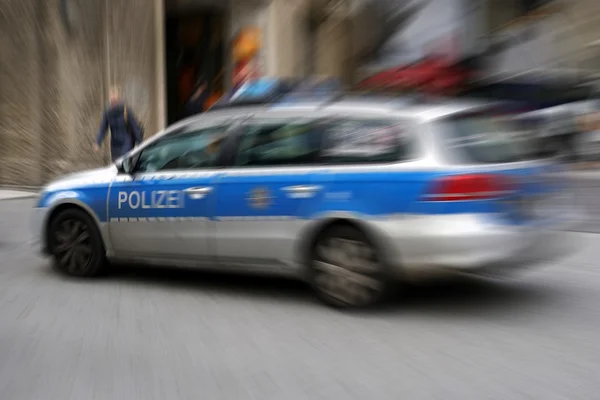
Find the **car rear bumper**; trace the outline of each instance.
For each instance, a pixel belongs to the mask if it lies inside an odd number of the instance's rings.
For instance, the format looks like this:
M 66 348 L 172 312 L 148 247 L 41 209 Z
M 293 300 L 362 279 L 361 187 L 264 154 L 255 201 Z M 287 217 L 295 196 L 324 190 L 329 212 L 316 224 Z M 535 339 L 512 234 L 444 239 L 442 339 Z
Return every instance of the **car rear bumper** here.
M 477 272 L 497 267 L 514 269 L 552 261 L 568 255 L 575 247 L 568 240 L 568 233 L 564 232 L 568 225 L 568 218 L 563 218 L 544 225 L 513 226 L 498 224 L 492 216 L 483 214 L 455 214 L 451 215 L 409 216 L 394 220 L 388 220 L 378 225 L 389 239 L 387 253 L 392 265 L 396 266 L 399 273 L 412 275 L 417 275 L 435 270 L 450 270 L 466 272 Z

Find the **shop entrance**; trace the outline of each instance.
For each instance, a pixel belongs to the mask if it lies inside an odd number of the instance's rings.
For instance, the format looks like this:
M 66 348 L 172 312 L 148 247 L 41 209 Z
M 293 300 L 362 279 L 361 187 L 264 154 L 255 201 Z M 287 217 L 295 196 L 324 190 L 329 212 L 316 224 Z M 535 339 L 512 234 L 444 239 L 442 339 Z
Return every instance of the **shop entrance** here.
M 179 9 L 167 8 L 165 31 L 167 111 L 167 124 L 169 125 L 188 116 L 204 111 L 223 94 L 224 88 L 226 14 L 226 9 L 219 7 L 208 7 L 199 5 L 200 8 L 191 8 Z

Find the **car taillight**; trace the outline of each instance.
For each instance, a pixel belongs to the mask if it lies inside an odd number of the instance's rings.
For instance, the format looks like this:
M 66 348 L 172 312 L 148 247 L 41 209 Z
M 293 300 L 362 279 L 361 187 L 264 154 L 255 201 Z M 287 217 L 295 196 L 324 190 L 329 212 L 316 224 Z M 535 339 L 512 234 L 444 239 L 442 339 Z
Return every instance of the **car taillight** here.
M 487 174 L 467 174 L 461 175 L 444 176 L 436 180 L 425 195 L 423 200 L 428 201 L 460 201 L 485 200 L 505 197 L 515 192 L 515 184 L 510 178 L 501 175 Z

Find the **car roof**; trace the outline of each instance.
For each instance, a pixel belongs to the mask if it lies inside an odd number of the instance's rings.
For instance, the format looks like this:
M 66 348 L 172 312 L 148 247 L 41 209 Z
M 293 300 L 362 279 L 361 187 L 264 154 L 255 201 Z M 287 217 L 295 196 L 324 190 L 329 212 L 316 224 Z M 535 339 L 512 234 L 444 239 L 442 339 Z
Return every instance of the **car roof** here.
M 155 136 L 159 137 L 173 133 L 190 125 L 202 122 L 208 118 L 220 118 L 237 117 L 245 115 L 264 114 L 273 115 L 297 112 L 315 113 L 335 115 L 343 114 L 358 115 L 374 115 L 389 118 L 412 120 L 416 122 L 429 122 L 455 116 L 459 114 L 477 112 L 492 107 L 510 104 L 506 102 L 450 98 L 429 98 L 421 96 L 407 96 L 372 94 L 345 94 L 329 99 L 303 99 L 292 103 L 284 102 L 277 102 L 255 105 L 244 105 L 222 106 L 187 118 L 177 122 Z
M 247 106 L 222 106 L 217 109 L 208 111 L 186 120 L 188 123 L 200 118 L 211 116 L 218 117 L 237 116 L 241 114 L 272 113 L 282 113 L 292 111 L 304 111 L 308 113 L 317 111 L 328 112 L 345 112 L 363 114 L 375 113 L 380 114 L 389 114 L 399 118 L 425 121 L 439 119 L 462 113 L 472 112 L 507 103 L 479 100 L 455 99 L 425 99 L 414 96 L 406 96 L 402 97 L 378 95 L 348 95 L 329 100 L 302 100 L 292 103 L 287 102 Z
M 187 118 L 167 127 L 144 143 L 140 149 L 159 139 L 185 129 L 191 125 L 204 122 L 208 119 L 232 118 L 247 115 L 263 114 L 274 115 L 300 111 L 308 113 L 317 112 L 322 116 L 343 114 L 364 116 L 368 115 L 389 118 L 411 120 L 415 122 L 429 122 L 451 117 L 465 113 L 471 113 L 476 112 L 500 105 L 506 105 L 506 102 L 460 99 L 451 98 L 447 99 L 441 98 L 433 99 L 420 96 L 375 95 L 370 94 L 349 94 L 326 100 L 315 100 L 305 99 L 292 103 L 272 103 L 256 105 L 238 105 L 230 107 L 222 106 Z

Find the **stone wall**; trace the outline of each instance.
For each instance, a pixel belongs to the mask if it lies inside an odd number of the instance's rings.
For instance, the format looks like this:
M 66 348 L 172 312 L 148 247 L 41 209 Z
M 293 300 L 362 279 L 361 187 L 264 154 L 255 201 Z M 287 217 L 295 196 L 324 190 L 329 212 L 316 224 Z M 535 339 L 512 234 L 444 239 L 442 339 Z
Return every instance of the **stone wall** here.
M 0 185 L 39 185 L 63 173 L 107 164 L 109 157 L 108 152 L 93 153 L 92 148 L 110 84 L 118 84 L 123 87 L 126 101 L 131 105 L 145 126 L 148 135 L 159 130 L 159 105 L 158 80 L 156 24 L 163 21 L 157 17 L 158 7 L 154 7 L 149 0 L 68 0 L 68 13 L 64 15 L 60 0 L 1 0 L 0 5 L 0 126 Z
M 39 45 L 41 34 L 39 27 L 41 14 L 35 0 L 3 0 L 0 4 L 0 171 L 0 182 L 9 183 L 39 182 L 42 178 L 40 169 L 41 151 L 40 135 L 42 114 L 40 93 L 41 73 L 41 60 L 39 56 Z
M 347 84 L 354 84 L 355 62 L 353 58 L 353 49 L 351 40 L 352 34 L 352 22 L 347 19 L 338 19 L 334 17 L 328 19 L 319 26 L 316 35 L 316 45 L 315 58 L 316 74 L 320 76 L 335 77 Z
M 40 53 L 45 67 L 42 73 L 42 82 L 40 93 L 42 98 L 44 117 L 40 133 L 43 145 L 43 182 L 47 181 L 63 173 L 100 165 L 108 159 L 105 154 L 96 154 L 91 151 L 94 137 L 105 100 L 106 74 L 105 61 L 105 7 L 102 1 L 70 0 L 72 20 L 71 28 L 67 28 L 60 12 L 60 0 L 46 0 L 45 34 Z
M 157 67 L 156 20 L 155 16 L 156 8 L 152 4 L 153 0 L 107 0 L 111 3 L 107 24 L 107 52 L 110 84 L 117 84 L 122 87 L 125 99 L 137 115 L 144 123 L 147 136 L 159 130 L 157 115 L 157 97 L 164 95 L 157 92 L 156 80 L 158 79 Z
M 555 45 L 559 53 L 559 60 L 561 63 L 561 67 L 588 70 L 600 73 L 600 47 L 598 41 L 600 37 L 600 3 L 596 0 L 572 0 L 568 2 L 564 2 L 564 10 L 557 19 L 558 23 L 557 28 L 560 34 L 557 39 Z
M 267 49 L 270 67 L 268 74 L 281 77 L 290 77 L 303 76 L 308 72 L 309 60 L 309 46 L 308 17 L 310 2 L 305 0 L 274 0 L 269 4 L 268 15 Z

